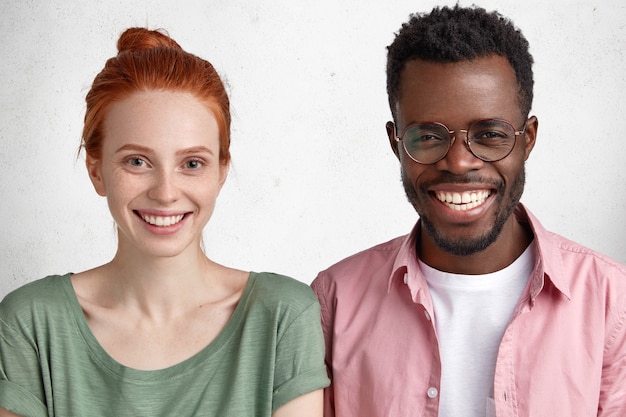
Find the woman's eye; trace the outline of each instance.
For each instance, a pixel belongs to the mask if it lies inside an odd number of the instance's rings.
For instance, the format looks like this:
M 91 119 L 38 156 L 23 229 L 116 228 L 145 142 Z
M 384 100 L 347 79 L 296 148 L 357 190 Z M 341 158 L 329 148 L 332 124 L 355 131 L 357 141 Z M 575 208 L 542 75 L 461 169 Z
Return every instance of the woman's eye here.
M 130 158 L 128 161 L 128 162 L 131 166 L 138 167 L 142 167 L 145 165 L 145 161 L 143 159 L 135 157 L 136 158 Z
M 189 169 L 197 169 L 201 167 L 202 167 L 203 163 L 201 161 L 197 160 L 190 160 L 186 162 L 186 167 Z

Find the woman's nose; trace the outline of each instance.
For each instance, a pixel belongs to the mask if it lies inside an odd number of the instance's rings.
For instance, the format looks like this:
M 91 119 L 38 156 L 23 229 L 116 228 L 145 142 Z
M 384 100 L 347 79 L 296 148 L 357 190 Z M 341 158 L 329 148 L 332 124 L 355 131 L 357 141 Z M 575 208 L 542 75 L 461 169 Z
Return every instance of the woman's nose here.
M 160 170 L 154 177 L 148 193 L 149 197 L 160 202 L 160 203 L 167 204 L 174 202 L 180 197 L 180 190 L 176 183 L 175 174 L 165 170 Z

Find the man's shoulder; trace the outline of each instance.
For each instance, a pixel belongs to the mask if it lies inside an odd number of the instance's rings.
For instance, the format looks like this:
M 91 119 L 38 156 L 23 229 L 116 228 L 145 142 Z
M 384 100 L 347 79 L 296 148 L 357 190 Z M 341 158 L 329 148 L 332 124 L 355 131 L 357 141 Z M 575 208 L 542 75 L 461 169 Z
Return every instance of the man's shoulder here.
M 372 276 L 386 273 L 390 273 L 398 254 L 408 235 L 404 235 L 376 245 L 356 253 L 336 263 L 319 273 L 313 284 L 314 288 L 321 281 L 334 281 L 338 280 L 347 281 L 357 279 L 362 282 L 364 281 L 366 276 Z
M 532 213 L 524 206 L 520 204 L 516 212 L 519 218 L 524 218 L 530 223 L 539 246 L 540 252 L 545 265 L 553 273 L 558 275 L 565 272 L 569 274 L 578 275 L 582 274 L 615 275 L 626 278 L 626 266 L 606 255 L 552 231 L 546 229 Z
M 555 245 L 558 249 L 565 264 L 580 268 L 580 265 L 593 265 L 595 271 L 601 274 L 612 273 L 626 277 L 626 265 L 625 265 L 606 255 L 577 242 L 553 232 L 549 232 Z

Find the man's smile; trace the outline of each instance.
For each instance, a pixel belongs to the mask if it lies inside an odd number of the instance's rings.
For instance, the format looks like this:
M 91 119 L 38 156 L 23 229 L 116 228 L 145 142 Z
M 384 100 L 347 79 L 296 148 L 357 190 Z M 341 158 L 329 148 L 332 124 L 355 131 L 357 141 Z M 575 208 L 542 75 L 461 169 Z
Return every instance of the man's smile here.
M 491 194 L 491 190 L 474 190 L 472 191 L 457 192 L 449 191 L 436 191 L 435 195 L 437 199 L 449 207 L 455 210 L 462 211 L 475 208 L 483 204 Z

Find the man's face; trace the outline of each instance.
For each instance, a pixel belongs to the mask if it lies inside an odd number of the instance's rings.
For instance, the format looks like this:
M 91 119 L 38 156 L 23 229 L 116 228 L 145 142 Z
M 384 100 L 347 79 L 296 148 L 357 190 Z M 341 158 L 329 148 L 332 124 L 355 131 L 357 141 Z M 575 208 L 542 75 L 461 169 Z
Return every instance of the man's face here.
M 510 154 L 500 161 L 486 162 L 474 156 L 465 143 L 465 133 L 457 132 L 455 141 L 444 158 L 434 164 L 419 164 L 408 156 L 401 141 L 397 143 L 392 125 L 387 126 L 390 142 L 401 163 L 402 179 L 406 194 L 422 220 L 422 245 L 430 241 L 441 250 L 454 255 L 468 255 L 482 251 L 498 239 L 507 222 L 515 221 L 511 215 L 523 192 L 525 178 L 524 163 L 534 145 L 537 123 L 534 117 L 526 121 L 520 109 L 518 98 L 518 86 L 513 69 L 505 58 L 495 55 L 464 62 L 443 64 L 417 60 L 409 61 L 401 73 L 399 98 L 396 109 L 396 131 L 399 136 L 407 126 L 415 123 L 438 122 L 455 131 L 468 128 L 471 123 L 483 119 L 502 119 L 511 123 L 516 130 L 523 130 L 526 122 L 526 132 L 517 137 L 515 146 Z

